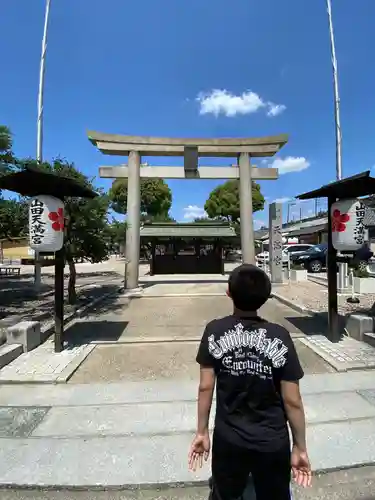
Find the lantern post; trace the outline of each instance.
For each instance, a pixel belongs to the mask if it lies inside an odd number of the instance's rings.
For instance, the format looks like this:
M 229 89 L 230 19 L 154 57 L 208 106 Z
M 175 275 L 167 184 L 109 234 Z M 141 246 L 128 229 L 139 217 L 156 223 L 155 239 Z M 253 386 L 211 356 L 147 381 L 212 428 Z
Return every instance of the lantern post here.
M 54 340 L 55 352 L 60 352 L 63 350 L 63 346 L 64 338 L 63 340 L 64 326 L 64 275 L 65 259 L 65 255 L 64 246 L 61 249 L 55 252 L 55 338 Z
M 337 343 L 340 339 L 340 335 L 338 311 L 337 286 L 337 269 L 336 262 L 337 252 L 333 245 L 332 232 L 332 219 L 331 214 L 332 206 L 336 199 L 334 196 L 328 196 L 328 228 L 327 269 L 328 291 L 328 321 L 330 340 Z
M 52 196 L 39 195 L 32 198 L 30 202 L 29 211 L 29 233 L 30 247 L 36 252 L 55 252 L 55 352 L 61 352 L 63 348 L 64 310 L 64 271 L 65 263 L 64 240 L 65 227 L 64 212 L 64 204 L 63 200 Z
M 45 171 L 41 168 L 26 164 L 23 170 L 6 174 L 0 177 L 0 189 L 8 190 L 24 196 L 31 197 L 29 211 L 29 231 L 30 245 L 35 251 L 55 252 L 55 349 L 57 353 L 63 349 L 64 331 L 64 317 L 63 313 L 64 299 L 64 269 L 65 259 L 63 247 L 65 226 L 64 213 L 64 199 L 68 196 L 93 199 L 99 195 L 90 188 L 81 184 L 74 179 Z

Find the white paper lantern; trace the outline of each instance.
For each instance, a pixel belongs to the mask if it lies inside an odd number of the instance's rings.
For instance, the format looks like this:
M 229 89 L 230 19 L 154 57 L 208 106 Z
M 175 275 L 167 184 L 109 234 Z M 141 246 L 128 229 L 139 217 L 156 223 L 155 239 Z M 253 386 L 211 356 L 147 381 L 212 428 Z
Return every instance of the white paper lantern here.
M 30 247 L 35 250 L 41 252 L 54 252 L 62 248 L 64 241 L 64 204 L 60 199 L 50 196 L 40 195 L 30 199 L 29 210 L 29 239 Z
M 356 251 L 364 244 L 366 231 L 364 226 L 365 206 L 361 200 L 357 199 L 348 199 L 338 201 L 332 204 L 331 210 L 332 234 L 332 241 L 334 249 L 341 251 Z

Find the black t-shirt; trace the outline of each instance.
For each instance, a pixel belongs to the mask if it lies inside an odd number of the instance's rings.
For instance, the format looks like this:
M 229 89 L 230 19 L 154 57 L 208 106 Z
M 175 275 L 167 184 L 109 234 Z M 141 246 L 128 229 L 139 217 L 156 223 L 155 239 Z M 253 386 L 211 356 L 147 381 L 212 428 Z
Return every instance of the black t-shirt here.
M 215 431 L 224 439 L 238 446 L 264 452 L 277 450 L 289 442 L 286 417 L 281 397 L 280 386 L 281 380 L 290 381 L 297 381 L 304 375 L 292 340 L 288 331 L 280 325 L 268 322 L 258 317 L 246 318 L 232 315 L 219 319 L 213 320 L 206 326 L 196 359 L 201 366 L 214 368 L 216 375 L 216 404 Z

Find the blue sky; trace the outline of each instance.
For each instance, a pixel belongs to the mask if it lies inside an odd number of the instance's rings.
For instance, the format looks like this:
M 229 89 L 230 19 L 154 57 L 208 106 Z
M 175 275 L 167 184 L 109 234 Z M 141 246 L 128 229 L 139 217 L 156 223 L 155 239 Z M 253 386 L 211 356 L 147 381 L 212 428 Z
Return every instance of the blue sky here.
M 98 166 L 124 163 L 125 159 L 103 156 L 87 141 L 86 130 L 139 135 L 212 137 L 257 136 L 289 133 L 290 141 L 277 156 L 266 163 L 271 165 L 275 159 L 282 172 L 278 181 L 262 182 L 262 191 L 269 201 L 290 197 L 335 179 L 335 146 L 330 48 L 325 0 L 304 1 L 298 0 L 141 0 L 134 2 L 114 0 L 52 0 L 46 72 L 45 101 L 44 157 L 48 159 L 60 155 L 74 162 L 85 174 L 98 175 Z M 375 66 L 373 62 L 375 0 L 348 1 L 332 0 L 340 86 L 344 176 L 372 168 L 375 163 Z M 0 19 L 2 39 L 2 75 L 0 82 L 0 122 L 10 126 L 14 134 L 15 153 L 20 156 L 35 155 L 38 76 L 45 0 L 3 0 Z M 201 213 L 208 194 L 219 181 L 169 181 L 173 194 L 172 215 L 180 221 Z M 181 164 L 181 159 L 144 158 L 151 164 Z M 255 213 L 256 227 L 267 221 L 267 212 Z M 313 201 L 302 204 L 302 214 L 307 217 L 313 209 Z M 108 188 L 111 181 L 97 179 L 98 184 Z M 299 215 L 300 206 L 290 210 Z

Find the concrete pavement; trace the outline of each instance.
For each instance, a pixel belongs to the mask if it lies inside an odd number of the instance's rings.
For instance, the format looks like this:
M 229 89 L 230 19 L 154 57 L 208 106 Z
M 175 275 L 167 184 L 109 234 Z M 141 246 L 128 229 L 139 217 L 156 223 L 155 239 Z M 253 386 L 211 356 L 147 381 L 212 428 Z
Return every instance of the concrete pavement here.
M 127 297 L 119 296 L 101 305 L 84 320 L 76 322 L 67 332 L 68 337 L 74 346 L 78 341 L 96 344 L 95 350 L 90 354 L 71 378 L 70 383 L 87 383 L 167 379 L 172 377 L 176 380 L 195 380 L 197 376 L 197 368 L 195 358 L 199 342 L 206 324 L 214 318 L 230 314 L 232 310 L 231 302 L 224 294 L 220 296 L 158 297 L 144 297 L 129 301 Z M 302 365 L 306 373 L 316 373 L 331 372 L 335 370 L 311 349 L 299 340 L 304 336 L 303 332 L 305 317 L 272 299 L 259 311 L 263 317 L 283 325 L 292 333 Z
M 127 382 L 129 383 L 51 386 L 4 386 L 0 388 L 0 426 L 1 430 L 0 449 L 0 485 L 100 487 L 112 488 L 176 484 L 174 483 L 197 484 L 209 478 L 209 466 L 194 475 L 188 471 L 186 455 L 195 427 L 196 409 L 195 405 L 197 385 L 195 381 L 181 381 L 177 384 L 173 381 Z M 314 471 L 333 470 L 375 463 L 375 381 L 371 372 L 361 372 L 309 375 L 301 382 L 307 416 L 309 449 Z
M 55 491 L 15 490 L 1 490 L 0 495 L 2 500 L 208 500 L 208 487 L 174 487 L 174 488 L 118 491 L 71 491 L 67 490 Z M 293 487 L 294 500 L 375 500 L 375 466 L 350 469 L 343 471 L 337 471 L 314 477 L 312 487 L 305 490 L 297 487 Z
M 72 383 L 111 382 L 123 380 L 149 380 L 173 376 L 178 379 L 195 378 L 196 374 L 195 358 L 197 347 L 205 326 L 212 319 L 231 313 L 232 305 L 223 290 L 220 295 L 200 295 L 202 288 L 216 284 L 198 280 L 196 283 L 171 281 L 166 285 L 169 292 L 183 289 L 186 283 L 196 291 L 198 295 L 183 296 L 149 296 L 131 300 L 123 295 L 112 296 L 91 309 L 84 319 L 77 320 L 66 328 L 65 335 L 70 350 L 55 356 L 46 345 L 24 355 L 0 371 L 0 383 L 54 382 L 66 382 L 75 371 Z M 283 325 L 291 332 L 294 338 L 304 337 L 304 333 L 319 328 L 319 324 L 272 299 L 259 311 L 263 317 Z M 333 371 L 332 367 L 327 363 L 308 346 L 296 341 L 302 364 L 307 374 Z M 82 362 L 87 356 L 80 353 L 81 348 L 89 356 Z M 75 359 L 74 363 L 70 363 L 69 356 Z
M 129 491 L 57 491 L 4 490 L 0 492 L 1 500 L 208 500 L 208 487 L 192 487 L 182 488 L 176 487 L 168 489 L 152 489 Z M 375 500 L 375 467 L 364 467 L 329 473 L 314 477 L 313 484 L 311 488 L 305 490 L 297 487 L 293 487 L 294 500 Z

